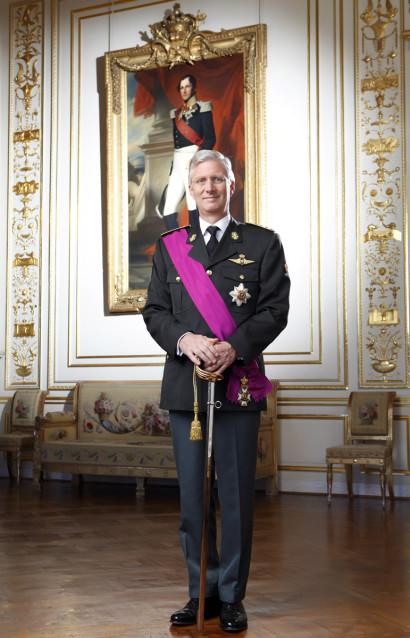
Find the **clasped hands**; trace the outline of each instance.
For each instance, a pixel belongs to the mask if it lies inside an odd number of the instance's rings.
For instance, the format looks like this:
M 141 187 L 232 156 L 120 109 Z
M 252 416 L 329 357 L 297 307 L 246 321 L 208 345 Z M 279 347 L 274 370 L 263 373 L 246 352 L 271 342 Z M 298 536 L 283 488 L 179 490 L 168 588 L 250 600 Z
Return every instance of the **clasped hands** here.
M 187 333 L 181 339 L 179 343 L 180 350 L 196 365 L 200 366 L 204 371 L 220 374 L 237 359 L 237 353 L 231 344 L 225 341 L 221 341 L 217 338 L 211 338 L 204 336 L 191 333 Z

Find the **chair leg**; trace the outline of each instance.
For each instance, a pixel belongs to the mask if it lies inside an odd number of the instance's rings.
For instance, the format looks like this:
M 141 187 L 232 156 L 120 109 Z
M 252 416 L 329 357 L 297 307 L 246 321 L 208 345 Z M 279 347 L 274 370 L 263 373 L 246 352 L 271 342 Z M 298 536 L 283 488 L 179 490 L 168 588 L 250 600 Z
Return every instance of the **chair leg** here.
M 18 486 L 20 482 L 21 466 L 21 451 L 19 450 L 18 449 L 16 457 L 17 463 L 17 484 Z
M 382 504 L 384 510 L 385 508 L 385 496 L 386 476 L 386 471 L 384 466 L 383 466 L 380 471 L 380 482 L 382 497 Z
M 11 452 L 6 452 L 7 464 L 9 477 L 12 479 L 13 477 L 13 453 Z
M 392 500 L 395 498 L 394 494 L 393 479 L 392 470 L 392 466 L 389 462 L 386 466 L 386 471 L 388 487 L 390 499 Z
M 136 495 L 139 496 L 143 496 L 145 495 L 145 491 L 146 479 L 143 477 L 136 477 Z
M 352 472 L 352 465 L 350 464 L 345 464 L 345 470 L 346 478 L 348 493 L 350 499 L 353 499 L 353 493 Z
M 84 486 L 84 478 L 83 474 L 72 474 L 71 478 L 71 482 L 73 487 L 75 486 L 80 492 L 83 490 Z
M 331 502 L 332 488 L 332 484 L 333 476 L 332 467 L 332 463 L 328 463 L 327 466 L 327 482 L 328 502 L 329 506 Z
M 272 475 L 265 478 L 265 494 L 268 496 L 274 496 L 278 494 L 278 492 L 276 480 L 276 475 Z
M 39 489 L 43 474 L 41 470 L 37 467 L 35 463 L 33 465 L 33 487 L 37 489 Z

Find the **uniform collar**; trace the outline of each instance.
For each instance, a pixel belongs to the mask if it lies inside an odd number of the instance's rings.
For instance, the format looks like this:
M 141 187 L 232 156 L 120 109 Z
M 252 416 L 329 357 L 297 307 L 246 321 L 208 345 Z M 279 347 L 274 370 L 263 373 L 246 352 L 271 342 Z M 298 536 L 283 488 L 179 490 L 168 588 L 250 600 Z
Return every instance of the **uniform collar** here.
M 192 95 L 186 103 L 185 102 L 181 108 L 181 112 L 183 113 L 189 111 L 194 107 L 197 102 L 197 98 L 195 93 L 194 95 Z
M 217 263 L 226 259 L 239 252 L 242 241 L 242 232 L 243 224 L 239 223 L 229 214 L 222 219 L 226 221 L 227 226 L 221 240 L 211 258 L 208 255 L 200 223 L 192 226 L 188 230 L 187 243 L 193 246 L 188 256 L 200 262 L 206 266 Z M 220 225 L 221 220 L 214 225 Z M 207 223 L 206 228 L 210 225 Z
M 204 220 L 200 216 L 199 219 L 200 227 L 201 231 L 205 238 L 207 232 L 207 228 L 211 225 L 218 226 L 220 230 L 216 235 L 219 242 L 224 233 L 226 229 L 229 225 L 232 218 L 229 212 L 225 216 L 213 224 L 210 224 Z

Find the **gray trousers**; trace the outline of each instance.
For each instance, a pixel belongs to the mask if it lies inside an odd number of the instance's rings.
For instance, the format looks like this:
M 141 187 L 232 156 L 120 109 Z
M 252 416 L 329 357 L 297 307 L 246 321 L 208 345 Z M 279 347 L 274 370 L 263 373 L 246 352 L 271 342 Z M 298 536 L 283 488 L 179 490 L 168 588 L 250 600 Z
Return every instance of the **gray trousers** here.
M 211 495 L 206 583 L 206 596 L 219 595 L 224 602 L 239 602 L 245 595 L 251 555 L 253 524 L 254 492 L 260 412 L 246 412 L 214 412 L 213 453 L 216 472 L 220 515 L 220 541 L 218 553 L 215 496 L 213 489 Z M 173 445 L 180 487 L 181 513 L 179 533 L 188 569 L 190 597 L 199 597 L 203 502 L 206 415 L 200 414 L 203 434 L 203 441 L 191 441 L 189 437 L 193 413 L 172 410 L 170 414 Z

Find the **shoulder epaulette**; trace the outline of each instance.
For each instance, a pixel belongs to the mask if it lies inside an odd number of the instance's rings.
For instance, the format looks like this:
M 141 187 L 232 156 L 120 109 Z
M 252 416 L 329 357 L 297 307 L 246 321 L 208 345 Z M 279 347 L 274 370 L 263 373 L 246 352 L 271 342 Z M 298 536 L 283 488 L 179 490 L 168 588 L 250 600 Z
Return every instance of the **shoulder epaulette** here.
M 190 228 L 190 225 L 185 225 L 187 226 L 182 226 L 177 228 L 166 231 L 163 233 L 161 233 L 161 237 L 165 236 L 176 231 L 183 230 L 181 229 L 186 229 Z
M 249 222 L 245 222 L 246 224 L 250 226 L 254 226 L 258 228 L 263 228 L 261 229 L 267 230 L 271 232 L 275 232 L 274 229 L 266 227 L 267 226 L 262 226 L 262 225 Z
M 209 102 L 205 102 L 198 100 L 197 105 L 198 103 L 201 112 L 212 111 L 213 109 L 213 107 L 212 102 L 208 101 Z

